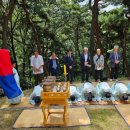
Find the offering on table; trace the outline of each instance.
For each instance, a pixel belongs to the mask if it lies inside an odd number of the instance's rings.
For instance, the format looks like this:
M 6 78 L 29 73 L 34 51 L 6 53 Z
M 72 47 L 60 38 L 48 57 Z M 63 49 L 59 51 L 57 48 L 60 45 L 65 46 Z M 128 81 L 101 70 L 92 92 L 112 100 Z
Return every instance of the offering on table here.
M 65 83 L 57 82 L 59 83 L 55 82 L 56 83 L 52 82 L 44 82 L 44 86 L 43 89 L 44 87 L 44 92 L 66 92 L 67 90 L 67 83 Z
M 44 92 L 51 92 L 52 91 L 52 87 L 51 83 L 47 82 L 45 82 L 44 85 L 43 90 L 44 88 Z

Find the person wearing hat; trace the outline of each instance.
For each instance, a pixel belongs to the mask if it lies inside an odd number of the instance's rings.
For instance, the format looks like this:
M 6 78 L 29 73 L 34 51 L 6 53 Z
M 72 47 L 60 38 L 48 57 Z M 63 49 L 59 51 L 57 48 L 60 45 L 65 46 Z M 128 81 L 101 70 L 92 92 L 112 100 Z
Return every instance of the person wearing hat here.
M 116 45 L 114 47 L 113 53 L 112 51 L 109 58 L 110 62 L 111 72 L 110 77 L 110 81 L 115 80 L 117 80 L 118 76 L 119 69 L 119 65 L 122 59 L 122 56 L 120 52 L 119 54 L 119 47 L 120 46 Z
M 96 89 L 96 100 L 99 101 L 103 100 L 106 101 L 112 101 L 113 99 L 113 98 L 110 86 L 109 85 L 107 82 L 101 82 L 97 84 Z
M 43 90 L 43 84 L 42 83 L 40 84 L 35 86 L 32 93 L 29 98 L 29 102 L 31 105 L 35 105 L 40 103 L 41 101 L 41 93 Z
M 35 80 L 35 85 L 37 85 L 42 82 L 43 76 L 43 72 L 44 72 L 43 68 L 44 62 L 43 58 L 40 54 L 39 56 L 38 50 L 35 49 L 34 52 L 34 54 L 31 58 L 31 65 L 33 72 L 33 73 Z
M 73 102 L 81 101 L 81 97 L 80 99 L 81 95 L 76 87 L 77 86 L 71 85 L 70 88 L 70 96 L 69 100 L 72 102 Z
M 83 52 L 80 57 L 81 66 L 82 78 L 82 82 L 88 81 L 89 79 L 89 73 L 91 65 L 91 58 L 89 53 L 88 48 L 85 47 Z
M 96 97 L 95 99 L 96 95 L 96 91 L 95 88 L 92 83 L 88 82 L 86 82 L 86 84 L 85 82 L 81 91 L 82 95 L 82 100 L 85 101 L 96 101 Z
M 128 84 L 128 88 L 124 83 L 118 82 L 117 82 L 113 84 L 111 88 L 112 94 L 114 98 L 113 102 L 114 101 L 117 100 L 115 101 L 122 100 L 128 100 L 129 99 L 130 87 Z

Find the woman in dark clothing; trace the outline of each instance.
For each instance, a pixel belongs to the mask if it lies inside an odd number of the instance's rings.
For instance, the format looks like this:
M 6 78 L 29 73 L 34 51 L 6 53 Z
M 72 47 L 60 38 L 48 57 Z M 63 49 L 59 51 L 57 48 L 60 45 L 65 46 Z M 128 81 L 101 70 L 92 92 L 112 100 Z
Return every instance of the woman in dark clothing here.
M 59 74 L 59 68 L 58 57 L 57 57 L 55 52 L 53 52 L 51 57 L 49 59 L 49 70 L 52 76 L 58 76 Z

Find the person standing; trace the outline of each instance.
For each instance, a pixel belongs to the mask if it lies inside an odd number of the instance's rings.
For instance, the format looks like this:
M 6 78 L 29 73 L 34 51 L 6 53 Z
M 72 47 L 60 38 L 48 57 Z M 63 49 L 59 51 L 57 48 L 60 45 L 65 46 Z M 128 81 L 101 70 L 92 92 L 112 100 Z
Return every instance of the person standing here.
M 114 50 L 115 51 L 111 52 L 109 59 L 110 61 L 111 73 L 110 77 L 111 79 L 109 80 L 113 81 L 111 80 L 116 80 L 118 78 L 119 66 L 121 59 L 122 61 L 122 57 L 121 53 L 117 52 L 119 51 L 119 46 L 117 45 L 114 46 Z
M 94 55 L 93 59 L 95 66 L 95 81 L 97 82 L 98 81 L 102 81 L 103 77 L 102 79 L 102 73 L 104 69 L 104 57 L 101 53 L 101 50 L 99 49 L 97 49 L 95 56 Z
M 39 56 L 38 50 L 34 50 L 34 54 L 31 58 L 31 65 L 33 72 L 33 73 L 35 80 L 35 85 L 37 85 L 42 82 L 43 76 L 44 69 L 43 71 L 44 62 L 43 58 L 40 54 Z
M 90 55 L 88 51 L 88 48 L 85 47 L 83 52 L 80 57 L 81 64 L 82 78 L 82 82 L 85 82 L 85 80 L 88 81 L 89 79 L 89 71 L 91 66 L 91 62 L 90 64 L 91 60 Z
M 14 78 L 16 82 L 17 85 L 21 91 L 23 96 L 24 96 L 22 90 L 20 86 L 20 80 L 18 72 L 15 67 L 16 67 L 16 61 L 15 61 L 11 59 L 12 67 Z
M 58 57 L 57 57 L 55 52 L 53 52 L 51 57 L 49 59 L 49 70 L 52 76 L 58 76 L 59 74 L 59 68 Z
M 67 68 L 68 78 L 69 80 L 70 78 L 70 82 L 71 84 L 74 80 L 74 73 L 75 59 L 73 55 L 72 56 L 72 51 L 70 50 L 68 50 L 67 55 L 65 57 L 64 61 Z

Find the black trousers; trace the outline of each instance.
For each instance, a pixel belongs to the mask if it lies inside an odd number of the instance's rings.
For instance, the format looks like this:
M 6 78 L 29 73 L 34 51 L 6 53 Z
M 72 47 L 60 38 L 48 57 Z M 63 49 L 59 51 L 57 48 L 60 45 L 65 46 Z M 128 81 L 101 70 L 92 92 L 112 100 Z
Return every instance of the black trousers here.
M 52 68 L 51 71 L 51 75 L 54 76 L 58 76 L 59 74 L 59 73 L 58 69 L 56 69 Z
M 82 79 L 83 83 L 86 79 L 87 82 L 89 79 L 89 67 L 85 66 L 83 67 L 82 68 Z
M 37 85 L 42 82 L 42 81 L 44 77 L 43 78 L 43 73 L 41 74 L 34 74 L 35 84 L 36 85 Z
M 113 79 L 117 79 L 118 78 L 119 68 L 119 64 L 116 64 L 115 67 L 111 67 L 111 73 L 110 78 Z
M 95 70 L 95 80 L 97 81 L 99 78 L 101 82 L 103 78 L 102 74 L 103 70 Z
M 71 69 L 67 68 L 67 74 L 68 72 L 67 79 L 68 80 L 71 82 L 75 81 L 74 80 L 74 75 L 73 68 Z

